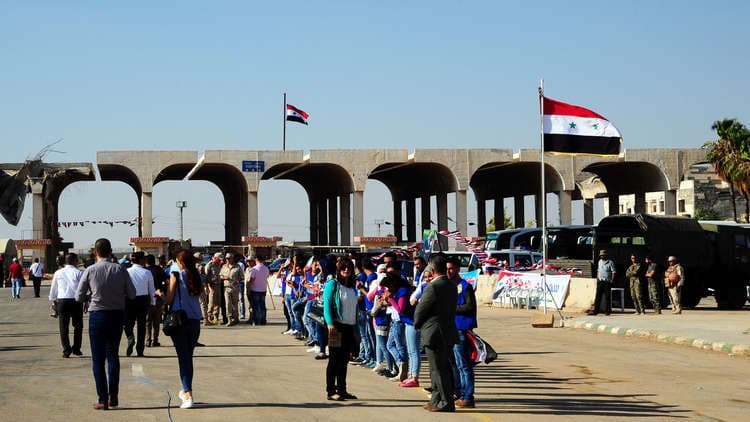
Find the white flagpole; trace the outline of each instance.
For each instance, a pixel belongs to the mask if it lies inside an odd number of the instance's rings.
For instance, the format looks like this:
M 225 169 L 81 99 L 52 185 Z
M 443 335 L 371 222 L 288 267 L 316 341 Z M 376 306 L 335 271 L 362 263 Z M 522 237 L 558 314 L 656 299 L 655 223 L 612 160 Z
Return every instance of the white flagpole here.
M 547 240 L 546 202 L 545 179 L 545 165 L 544 158 L 545 154 L 544 145 L 544 82 L 542 78 L 538 91 L 539 92 L 540 110 L 540 129 L 541 181 L 541 204 L 542 210 L 541 214 L 542 224 L 542 273 L 541 271 L 543 294 L 543 305 L 544 313 L 547 314 L 547 301 L 546 303 L 547 294 L 546 271 L 548 238 Z
M 286 93 L 284 93 L 283 96 L 283 103 L 284 101 L 283 110 L 283 136 L 282 151 L 285 151 L 286 129 L 287 106 Z

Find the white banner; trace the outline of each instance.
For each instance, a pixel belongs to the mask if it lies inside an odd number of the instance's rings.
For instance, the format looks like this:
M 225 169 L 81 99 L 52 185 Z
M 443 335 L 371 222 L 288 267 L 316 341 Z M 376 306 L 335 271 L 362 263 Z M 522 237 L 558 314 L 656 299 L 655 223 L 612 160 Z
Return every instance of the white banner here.
M 501 271 L 498 276 L 498 280 L 495 287 L 492 298 L 494 303 L 507 304 L 529 307 L 540 307 L 544 306 L 544 294 L 542 282 L 542 278 L 540 273 L 529 273 Z M 546 275 L 546 279 L 548 288 L 546 301 L 548 308 L 556 309 L 563 306 L 563 301 L 567 293 L 570 281 L 570 275 Z

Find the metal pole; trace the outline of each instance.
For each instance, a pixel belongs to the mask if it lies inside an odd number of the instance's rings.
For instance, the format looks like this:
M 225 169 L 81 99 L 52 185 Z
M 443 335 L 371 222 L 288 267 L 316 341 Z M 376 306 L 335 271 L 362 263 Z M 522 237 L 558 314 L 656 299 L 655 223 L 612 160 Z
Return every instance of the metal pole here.
M 184 208 L 182 207 L 180 207 L 180 240 L 182 241 L 184 240 L 183 225 L 183 212 Z
M 286 135 L 286 126 L 287 106 L 286 93 L 284 93 L 283 96 L 283 101 L 284 103 L 283 108 L 283 112 L 282 116 L 283 120 L 283 136 L 282 151 L 285 151 L 285 147 L 286 141 L 285 143 Z
M 543 287 L 543 304 L 544 314 L 547 314 L 547 304 L 546 300 L 547 294 L 546 271 L 547 255 L 547 247 L 548 241 L 547 237 L 546 216 L 545 167 L 544 156 L 545 156 L 544 143 L 544 82 L 542 78 L 538 91 L 539 92 L 540 110 L 540 129 L 541 181 L 541 185 L 540 189 L 541 193 L 542 237 L 542 270 L 541 274 Z

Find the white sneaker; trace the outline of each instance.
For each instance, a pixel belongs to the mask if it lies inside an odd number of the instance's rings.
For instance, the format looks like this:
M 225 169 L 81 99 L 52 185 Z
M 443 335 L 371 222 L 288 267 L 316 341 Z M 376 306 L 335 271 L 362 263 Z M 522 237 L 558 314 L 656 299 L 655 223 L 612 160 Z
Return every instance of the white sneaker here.
M 188 398 L 187 400 L 183 400 L 182 404 L 180 406 L 181 409 L 187 409 L 192 408 L 194 403 L 192 398 Z
M 291 333 L 295 330 L 292 329 L 290 329 L 282 333 L 284 335 L 288 335 L 293 334 Z
M 186 399 L 186 395 L 184 391 L 182 390 L 181 389 L 178 393 L 178 397 L 182 400 L 180 401 L 185 401 Z
M 308 353 L 320 353 L 320 347 L 316 345 L 311 348 L 305 351 Z
M 374 372 L 378 372 L 386 368 L 386 366 L 382 363 L 377 363 L 375 367 L 371 370 Z

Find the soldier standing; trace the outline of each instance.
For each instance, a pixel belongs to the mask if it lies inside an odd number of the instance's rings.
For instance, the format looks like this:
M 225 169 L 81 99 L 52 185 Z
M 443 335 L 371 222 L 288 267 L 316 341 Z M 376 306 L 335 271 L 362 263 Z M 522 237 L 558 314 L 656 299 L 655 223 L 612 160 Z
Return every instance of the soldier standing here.
M 681 314 L 681 310 L 680 297 L 681 289 L 684 284 L 684 269 L 678 262 L 677 258 L 674 256 L 669 256 L 668 261 L 669 266 L 665 272 L 665 276 L 664 281 L 669 293 L 672 304 L 672 314 Z
M 204 326 L 215 325 L 219 325 L 220 321 L 220 313 L 223 289 L 223 285 L 220 273 L 222 265 L 222 254 L 218 252 L 213 255 L 213 256 L 211 261 L 206 264 L 204 271 L 206 278 L 206 284 L 209 289 L 209 294 L 208 317 L 204 322 Z
M 235 262 L 235 256 L 231 253 L 226 253 L 226 262 L 219 273 L 224 285 L 225 297 L 227 308 L 227 313 L 228 319 L 227 326 L 232 326 L 239 323 L 239 312 L 238 307 L 239 303 L 240 285 L 243 276 L 240 267 Z
M 645 259 L 647 266 L 645 275 L 648 283 L 649 300 L 653 307 L 656 314 L 661 314 L 661 300 L 659 290 L 658 280 L 656 276 L 657 272 L 657 265 L 649 255 Z
M 643 298 L 641 292 L 641 281 L 643 274 L 643 267 L 634 253 L 630 256 L 631 264 L 626 271 L 626 277 L 629 281 L 631 298 L 632 298 L 635 310 L 634 314 L 638 315 L 645 314 L 645 308 L 643 305 Z
M 206 277 L 203 264 L 202 263 L 202 256 L 200 252 L 195 252 L 193 255 L 196 261 L 195 265 L 199 275 L 201 279 L 201 290 L 199 298 L 199 302 L 201 307 L 204 323 L 209 319 L 208 313 L 209 289 L 206 282 Z

